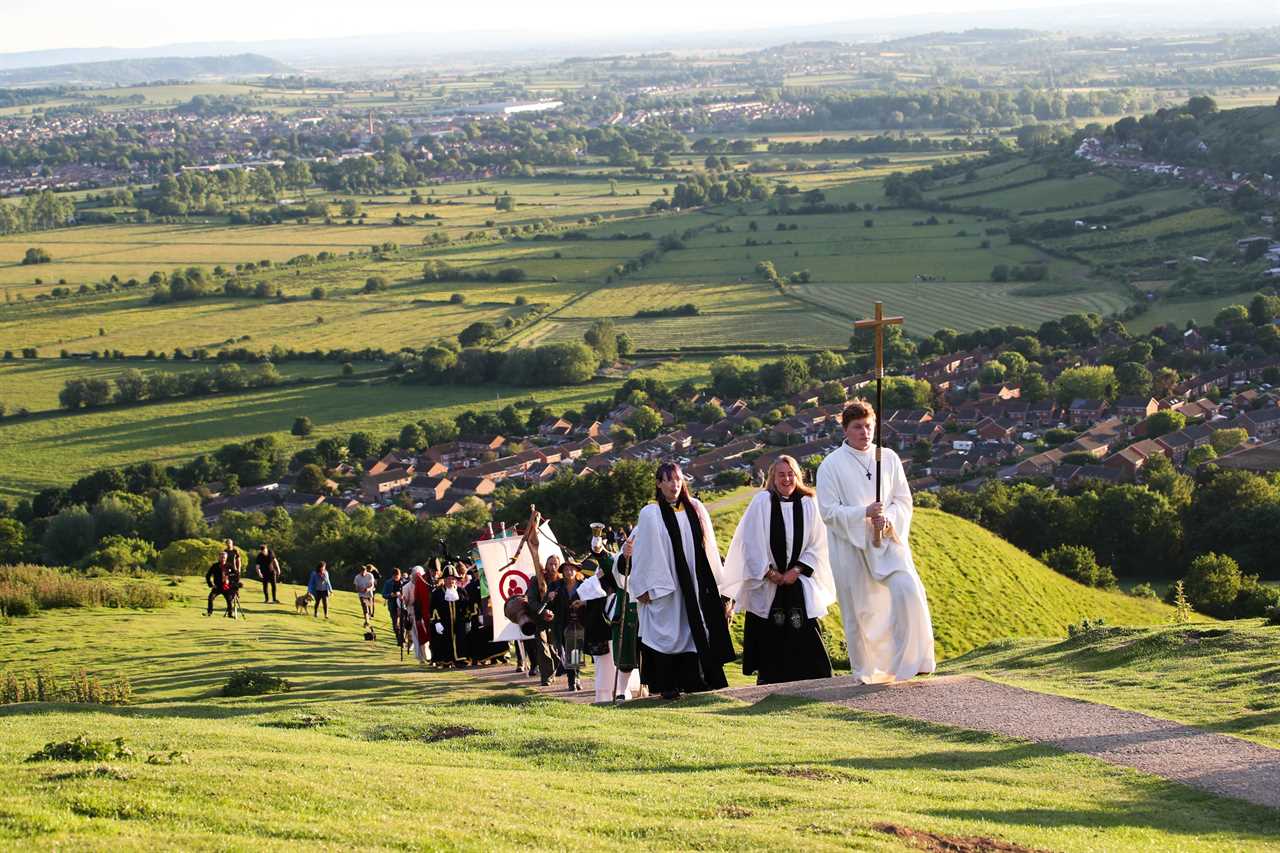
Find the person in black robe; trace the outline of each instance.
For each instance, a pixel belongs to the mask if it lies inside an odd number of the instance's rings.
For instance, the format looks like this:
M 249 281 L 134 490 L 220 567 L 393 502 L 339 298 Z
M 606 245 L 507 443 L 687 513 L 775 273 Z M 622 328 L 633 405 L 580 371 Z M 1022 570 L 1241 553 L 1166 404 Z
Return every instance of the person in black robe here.
M 430 647 L 432 665 L 439 667 L 466 666 L 470 620 L 470 603 L 459 587 L 459 579 L 455 568 L 449 563 L 442 574 L 442 583 L 431 593 L 431 628 Z
M 642 509 L 634 533 L 630 590 L 639 605 L 639 632 L 641 647 L 641 678 L 651 691 L 671 700 L 683 693 L 718 689 L 728 686 L 723 667 L 737 656 L 729 633 L 726 601 L 719 592 L 721 565 L 711 518 L 702 503 L 689 495 L 681 468 L 669 461 L 658 466 L 656 500 Z
M 551 635 L 553 650 L 559 661 L 559 669 L 567 675 L 569 691 L 579 691 L 579 675 L 583 650 L 583 628 L 581 617 L 584 605 L 579 596 L 579 583 L 578 566 L 565 561 L 560 567 L 561 578 L 548 586 L 553 616 Z

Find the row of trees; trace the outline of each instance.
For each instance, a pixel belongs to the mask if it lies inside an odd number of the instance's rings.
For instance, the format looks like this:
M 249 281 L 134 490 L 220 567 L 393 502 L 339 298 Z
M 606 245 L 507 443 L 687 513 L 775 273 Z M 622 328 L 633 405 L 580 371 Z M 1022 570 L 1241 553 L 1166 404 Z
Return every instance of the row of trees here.
M 59 405 L 69 410 L 90 409 L 113 403 L 130 403 L 196 396 L 213 393 L 276 386 L 284 379 L 272 363 L 264 363 L 247 370 L 235 363 L 226 363 L 212 369 L 180 372 L 157 371 L 146 373 L 136 369 L 126 370 L 111 381 L 103 378 L 75 378 L 67 380 L 59 393 Z
M 45 230 L 63 226 L 72 222 L 75 215 L 75 205 L 70 196 L 56 194 L 47 190 L 23 197 L 21 201 L 13 204 L 5 203 L 0 205 L 0 235 Z

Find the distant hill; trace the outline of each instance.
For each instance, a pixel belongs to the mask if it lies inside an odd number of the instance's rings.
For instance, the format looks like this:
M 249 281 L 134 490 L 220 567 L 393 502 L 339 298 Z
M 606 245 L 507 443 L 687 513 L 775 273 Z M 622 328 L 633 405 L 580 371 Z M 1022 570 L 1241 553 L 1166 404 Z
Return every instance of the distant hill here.
M 996 640 L 1011 638 L 1065 638 L 1069 624 L 1102 617 L 1109 625 L 1155 625 L 1168 623 L 1173 609 L 1156 601 L 1085 587 L 1057 573 L 1034 558 L 976 524 L 938 510 L 917 509 L 910 534 L 913 551 L 929 599 L 939 660 L 952 658 Z M 746 504 L 741 507 L 714 513 L 719 544 L 723 551 Z M 833 607 L 824 623 L 836 641 L 828 644 L 834 655 L 845 647 L 837 608 Z
M 163 80 L 186 80 L 205 77 L 220 77 L 283 73 L 291 71 L 290 67 L 278 61 L 259 54 L 245 53 L 231 56 L 135 58 L 5 70 L 0 70 L 0 85 L 61 84 L 100 85 L 133 85 Z

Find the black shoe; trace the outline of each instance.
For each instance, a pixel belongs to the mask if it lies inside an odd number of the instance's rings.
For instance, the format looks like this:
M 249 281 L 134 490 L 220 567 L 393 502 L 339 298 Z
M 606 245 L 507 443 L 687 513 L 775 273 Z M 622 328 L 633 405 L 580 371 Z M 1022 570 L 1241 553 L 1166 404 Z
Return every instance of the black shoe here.
M 550 686 L 550 681 L 545 679 L 541 680 L 540 681 L 540 686 Z
M 662 700 L 673 701 L 679 699 L 682 694 L 678 691 L 668 691 L 661 694 Z

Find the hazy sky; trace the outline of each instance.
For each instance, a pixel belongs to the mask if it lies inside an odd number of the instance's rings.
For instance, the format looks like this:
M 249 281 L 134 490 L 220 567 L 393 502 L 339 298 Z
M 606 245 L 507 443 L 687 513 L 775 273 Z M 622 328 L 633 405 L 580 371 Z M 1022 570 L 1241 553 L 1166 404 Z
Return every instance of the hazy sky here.
M 253 0 L 0 0 L 0 52 L 79 47 L 142 47 L 182 42 L 235 40 L 242 41 L 399 33 L 507 30 L 532 34 L 622 33 L 706 30 L 735 30 L 939 12 L 1021 9 L 1066 5 L 1063 0 L 900 0 L 891 4 L 822 0 L 797 4 L 743 0 L 648 0 L 638 3 L 609 0 L 481 0 L 477 3 L 434 3 L 423 0 L 381 0 L 367 4 L 343 0 L 282 1 Z M 1146 6 L 1153 0 L 1136 0 Z

